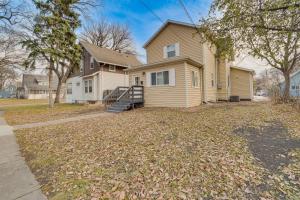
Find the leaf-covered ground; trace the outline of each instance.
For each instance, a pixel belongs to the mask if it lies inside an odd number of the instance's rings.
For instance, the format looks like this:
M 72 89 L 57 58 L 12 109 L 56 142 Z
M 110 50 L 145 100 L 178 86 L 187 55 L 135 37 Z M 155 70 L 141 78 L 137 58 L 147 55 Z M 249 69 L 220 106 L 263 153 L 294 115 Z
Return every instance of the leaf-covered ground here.
M 79 115 L 86 114 L 101 112 L 104 110 L 104 107 L 99 105 L 93 105 L 73 104 L 56 104 L 53 108 L 49 108 L 48 105 L 35 105 L 17 106 L 1 108 L 5 111 L 4 116 L 9 125 L 18 125 L 30 123 L 41 122 L 60 119 L 77 116 Z
M 48 103 L 48 100 L 46 99 L 16 99 L 13 98 L 9 99 L 0 99 L 0 107 L 3 106 L 13 106 L 17 105 L 34 104 L 44 104 Z
M 252 154 L 248 146 L 248 141 L 244 138 L 234 134 L 234 130 L 244 127 L 260 127 L 269 122 L 276 120 L 281 122 L 288 130 L 288 134 L 293 138 L 300 138 L 300 115 L 289 106 L 273 105 L 266 103 L 254 103 L 228 104 L 224 103 L 188 109 L 140 109 L 105 118 L 98 118 L 56 126 L 31 129 L 17 131 L 17 138 L 23 153 L 29 165 L 39 181 L 45 194 L 52 200 L 71 199 L 214 199 L 251 199 L 256 198 L 275 199 L 279 193 L 290 199 L 296 198 L 299 193 L 299 160 L 300 156 L 298 148 L 290 152 L 291 162 L 286 166 L 273 172 L 264 167 Z M 291 176 L 288 182 L 285 176 Z

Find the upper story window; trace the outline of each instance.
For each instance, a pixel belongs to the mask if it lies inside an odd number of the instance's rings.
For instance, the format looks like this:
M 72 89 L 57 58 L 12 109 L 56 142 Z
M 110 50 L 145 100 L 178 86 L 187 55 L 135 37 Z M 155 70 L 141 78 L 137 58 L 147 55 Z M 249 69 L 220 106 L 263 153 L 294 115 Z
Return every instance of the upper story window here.
M 167 48 L 167 57 L 169 58 L 177 56 L 176 55 L 176 51 L 175 44 L 171 44 L 173 45 L 168 45 Z
M 114 65 L 109 65 L 109 71 L 114 72 L 116 71 L 116 66 Z
M 80 72 L 83 72 L 84 60 L 82 58 L 80 61 Z
M 94 69 L 94 60 L 92 56 L 90 59 L 90 69 Z
M 192 71 L 192 86 L 195 87 L 199 87 L 200 83 L 199 85 L 199 78 L 200 80 L 199 76 L 199 72 L 197 71 Z
M 174 57 L 179 56 L 179 43 L 175 43 L 177 44 L 171 44 L 164 47 L 164 58 L 170 58 Z

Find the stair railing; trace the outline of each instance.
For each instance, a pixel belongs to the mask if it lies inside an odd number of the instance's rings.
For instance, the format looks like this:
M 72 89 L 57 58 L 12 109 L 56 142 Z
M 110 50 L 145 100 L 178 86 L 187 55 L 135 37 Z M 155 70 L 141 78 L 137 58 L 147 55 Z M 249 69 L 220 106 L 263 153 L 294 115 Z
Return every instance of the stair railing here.
M 103 102 L 105 106 L 106 107 L 116 102 L 117 100 L 120 96 L 121 95 L 125 92 L 123 91 L 126 91 L 130 88 L 128 87 L 118 87 L 109 94 L 103 98 Z
M 127 101 L 131 103 L 131 104 L 138 103 L 144 103 L 144 87 L 142 86 L 134 85 L 129 88 L 122 94 L 117 98 L 117 102 L 122 101 Z

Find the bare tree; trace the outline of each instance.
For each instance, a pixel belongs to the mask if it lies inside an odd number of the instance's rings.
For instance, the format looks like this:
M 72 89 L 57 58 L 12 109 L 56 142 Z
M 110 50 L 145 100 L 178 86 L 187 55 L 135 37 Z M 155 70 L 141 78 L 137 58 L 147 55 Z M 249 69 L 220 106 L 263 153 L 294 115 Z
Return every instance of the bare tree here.
M 8 34 L 2 33 L 0 35 L 0 89 L 1 89 L 5 86 L 6 82 L 16 79 L 17 74 L 15 70 L 15 69 L 20 67 L 22 63 L 23 53 L 20 49 L 19 45 L 18 44 L 18 38 L 15 34 L 11 33 Z
M 84 30 L 81 36 L 81 39 L 88 42 L 96 45 L 100 47 L 107 47 L 109 46 L 110 34 L 110 24 L 105 21 L 106 20 L 101 20 L 100 22 L 89 25 L 84 27 Z
M 134 48 L 133 41 L 130 30 L 129 30 L 128 26 L 123 25 L 119 24 L 113 24 L 106 21 L 102 20 L 93 24 L 85 27 L 83 32 L 80 37 L 80 39 L 96 45 L 100 47 L 108 48 L 111 49 L 115 51 L 119 51 L 129 53 L 135 53 Z
M 10 27 L 11 26 L 16 24 L 22 21 L 27 14 L 28 14 L 26 8 L 27 10 L 27 3 L 23 2 L 15 2 L 12 0 L 0 0 L 0 29 L 4 30 Z
M 133 51 L 132 47 L 133 41 L 131 37 L 131 34 L 129 29 L 128 26 L 126 26 L 119 24 L 115 24 L 111 26 L 111 49 L 117 51 L 126 51 L 128 52 Z

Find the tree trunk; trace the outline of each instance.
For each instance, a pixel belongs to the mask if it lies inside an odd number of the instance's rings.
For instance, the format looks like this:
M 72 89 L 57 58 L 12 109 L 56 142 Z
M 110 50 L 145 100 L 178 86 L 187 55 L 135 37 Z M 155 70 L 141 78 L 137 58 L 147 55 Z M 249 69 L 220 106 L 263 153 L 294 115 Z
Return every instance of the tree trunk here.
M 284 72 L 285 84 L 285 86 L 283 94 L 283 100 L 286 104 L 290 99 L 290 73 L 286 72 Z
M 49 108 L 53 108 L 53 104 L 52 93 L 52 84 L 53 80 L 52 82 L 53 75 L 53 71 L 50 66 L 49 73 L 49 86 L 48 90 L 49 98 Z M 51 63 L 50 64 L 51 66 Z
M 54 101 L 55 104 L 60 103 L 60 96 L 62 84 L 62 81 L 59 77 L 58 84 L 56 92 L 55 103 Z

